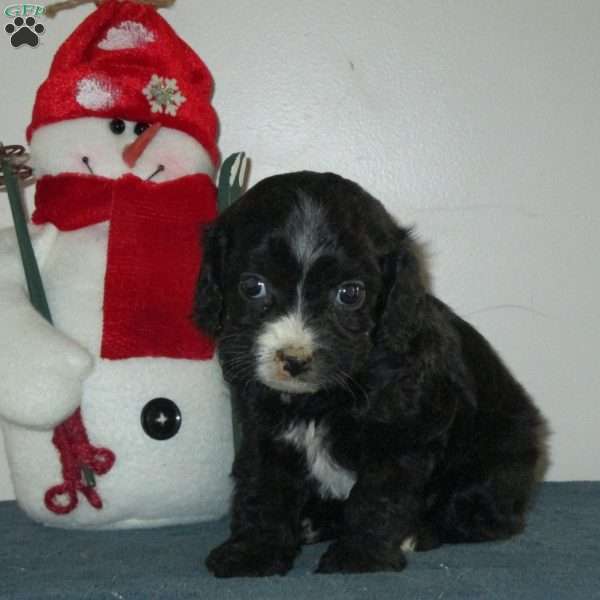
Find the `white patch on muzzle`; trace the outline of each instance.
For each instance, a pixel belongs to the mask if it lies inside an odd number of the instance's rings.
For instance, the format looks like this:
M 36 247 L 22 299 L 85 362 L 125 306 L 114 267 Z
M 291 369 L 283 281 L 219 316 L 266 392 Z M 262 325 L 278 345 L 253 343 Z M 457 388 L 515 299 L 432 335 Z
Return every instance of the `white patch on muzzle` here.
M 312 356 L 316 347 L 315 334 L 305 323 L 299 310 L 298 311 L 279 318 L 273 321 L 266 323 L 257 340 L 257 375 L 260 381 L 271 388 L 288 393 L 310 393 L 318 390 L 316 385 L 301 378 L 285 376 L 278 367 L 276 357 L 278 352 L 292 351 L 296 354 L 302 354 L 306 356 Z

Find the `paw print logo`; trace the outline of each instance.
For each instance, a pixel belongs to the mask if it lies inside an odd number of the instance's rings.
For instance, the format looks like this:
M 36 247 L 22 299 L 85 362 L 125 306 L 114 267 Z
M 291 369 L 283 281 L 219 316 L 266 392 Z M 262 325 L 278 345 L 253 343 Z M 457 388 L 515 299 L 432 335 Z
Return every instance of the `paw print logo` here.
M 12 23 L 6 24 L 5 29 L 6 33 L 10 35 L 10 39 L 11 45 L 15 48 L 25 44 L 35 48 L 39 44 L 39 35 L 44 33 L 45 28 L 42 24 L 36 23 L 35 18 L 30 16 L 25 19 L 19 16 L 14 18 Z

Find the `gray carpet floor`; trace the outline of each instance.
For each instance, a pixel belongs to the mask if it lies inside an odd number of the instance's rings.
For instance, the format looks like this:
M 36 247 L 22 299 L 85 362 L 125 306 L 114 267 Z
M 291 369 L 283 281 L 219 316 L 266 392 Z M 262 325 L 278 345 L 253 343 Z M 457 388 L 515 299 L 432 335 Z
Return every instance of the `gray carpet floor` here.
M 407 599 L 412 600 L 495 599 L 586 600 L 600 599 L 600 482 L 570 482 L 543 484 L 525 533 L 509 541 L 483 544 L 446 546 L 430 552 L 410 555 L 408 567 L 401 573 L 357 575 L 313 575 L 313 571 L 325 544 L 305 547 L 293 570 L 285 577 L 219 580 L 212 577 L 205 569 L 203 561 L 208 551 L 227 536 L 227 521 L 152 530 L 109 532 L 66 531 L 42 527 L 28 520 L 13 502 L 0 502 L 0 599 L 32 599 L 40 598 L 84 600 L 177 599 L 182 598 L 275 600 Z

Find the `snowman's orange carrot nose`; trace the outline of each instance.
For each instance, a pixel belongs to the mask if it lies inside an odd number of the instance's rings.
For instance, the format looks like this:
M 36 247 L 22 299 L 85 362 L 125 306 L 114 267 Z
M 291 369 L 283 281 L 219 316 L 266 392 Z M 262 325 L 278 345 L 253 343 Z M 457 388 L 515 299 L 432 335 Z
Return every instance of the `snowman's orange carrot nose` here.
M 161 126 L 160 122 L 156 122 L 138 136 L 136 140 L 124 148 L 122 155 L 123 160 L 129 168 L 133 168 L 141 155 L 157 133 Z

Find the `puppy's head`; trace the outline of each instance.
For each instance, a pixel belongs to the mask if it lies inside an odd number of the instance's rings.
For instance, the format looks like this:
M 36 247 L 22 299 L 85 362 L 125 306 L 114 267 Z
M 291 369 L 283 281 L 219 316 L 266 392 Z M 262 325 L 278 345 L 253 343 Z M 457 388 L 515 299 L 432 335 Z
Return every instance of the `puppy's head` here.
M 409 320 L 423 290 L 410 236 L 394 222 L 380 203 L 355 184 L 336 175 L 302 172 L 276 176 L 261 181 L 223 214 L 205 236 L 203 266 L 197 289 L 195 316 L 199 326 L 217 339 L 222 367 L 227 381 L 241 383 L 254 379 L 271 388 L 289 394 L 309 394 L 327 388 L 348 386 L 355 375 L 365 369 L 374 344 L 383 337 L 389 337 L 387 330 L 400 331 L 403 320 Z

